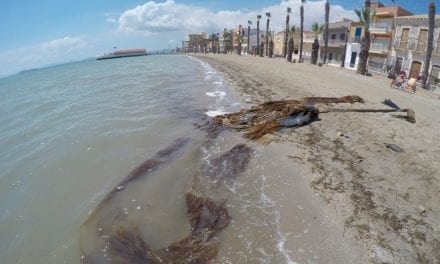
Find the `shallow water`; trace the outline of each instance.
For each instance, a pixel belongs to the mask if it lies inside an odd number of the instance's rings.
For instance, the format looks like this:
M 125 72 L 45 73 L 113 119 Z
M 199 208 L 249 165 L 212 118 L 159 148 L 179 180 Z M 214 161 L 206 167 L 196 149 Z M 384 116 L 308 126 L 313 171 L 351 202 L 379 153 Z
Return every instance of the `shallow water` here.
M 79 263 L 79 227 L 108 191 L 135 167 L 173 140 L 182 136 L 189 136 L 197 140 L 203 134 L 192 125 L 210 111 L 229 111 L 238 109 L 240 105 L 223 81 L 222 77 L 206 64 L 188 57 L 178 56 L 153 56 L 101 61 L 92 60 L 58 66 L 27 72 L 0 80 L 0 194 L 0 257 L 4 263 L 63 263 Z
M 194 125 L 209 116 L 238 110 L 243 107 L 221 76 L 207 63 L 185 56 L 152 56 L 99 61 L 85 61 L 28 72 L 0 80 L 0 213 L 0 257 L 4 263 L 80 263 L 84 248 L 100 248 L 99 242 L 93 238 L 94 229 L 83 228 L 82 239 L 81 229 L 103 199 L 130 171 L 178 138 L 187 136 L 191 141 L 157 169 L 137 180 L 135 184 L 125 186 L 120 195 L 105 208 L 107 215 L 123 214 L 139 231 L 145 241 L 153 250 L 162 248 L 187 236 L 190 231 L 184 196 L 195 177 L 199 177 L 204 196 L 224 202 L 232 218 L 230 225 L 217 234 L 220 243 L 220 251 L 215 263 L 319 263 L 321 257 L 326 256 L 326 262 L 341 263 L 348 248 L 340 241 L 329 241 L 326 237 L 334 237 L 334 233 L 317 203 L 318 198 L 307 201 L 311 193 L 303 188 L 308 182 L 292 172 L 281 160 L 275 160 L 277 147 L 247 142 L 253 151 L 247 168 L 234 179 L 220 183 L 209 177 L 209 169 L 218 157 L 240 143 L 247 143 L 238 132 L 224 131 L 214 139 Z M 325 220 L 314 221 L 317 215 Z

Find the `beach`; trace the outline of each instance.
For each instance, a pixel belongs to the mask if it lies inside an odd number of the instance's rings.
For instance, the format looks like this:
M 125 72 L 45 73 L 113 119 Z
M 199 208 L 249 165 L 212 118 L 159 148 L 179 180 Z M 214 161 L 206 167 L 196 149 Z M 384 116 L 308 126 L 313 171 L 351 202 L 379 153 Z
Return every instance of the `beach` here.
M 390 80 L 381 76 L 366 77 L 339 67 L 289 63 L 282 59 L 272 59 L 247 56 L 208 54 L 192 54 L 192 56 L 207 62 L 221 73 L 247 107 L 271 100 L 296 99 L 309 96 L 334 97 L 356 95 L 365 99 L 365 104 L 335 105 L 334 108 L 367 108 L 382 109 L 390 108 L 380 103 L 385 99 L 390 99 L 402 108 L 410 108 L 415 111 L 417 122 L 413 124 L 396 117 L 394 113 L 321 113 L 320 120 L 296 129 L 283 129 L 273 134 L 268 135 L 252 145 L 260 147 L 260 155 L 254 158 L 254 163 L 267 162 L 266 172 L 273 171 L 273 177 L 266 176 L 266 193 L 279 210 L 279 228 L 281 236 L 280 245 L 287 251 L 286 260 L 291 263 L 384 263 L 440 263 L 440 124 L 440 99 L 438 95 L 419 89 L 413 94 L 389 88 Z M 384 144 L 397 144 L 404 152 L 395 152 Z

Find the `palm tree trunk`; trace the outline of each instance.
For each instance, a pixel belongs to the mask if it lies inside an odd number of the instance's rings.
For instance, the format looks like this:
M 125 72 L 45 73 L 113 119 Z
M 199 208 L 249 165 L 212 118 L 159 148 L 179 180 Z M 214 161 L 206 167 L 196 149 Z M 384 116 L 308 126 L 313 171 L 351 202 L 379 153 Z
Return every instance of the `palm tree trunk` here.
M 422 84 L 425 89 L 429 88 L 428 85 L 428 77 L 430 64 L 432 55 L 433 47 L 434 32 L 435 22 L 435 14 L 436 10 L 434 1 L 433 1 L 429 4 L 428 9 L 428 35 L 427 50 L 426 54 L 424 67 L 423 71 L 423 75 Z
M 369 55 L 370 41 L 370 36 L 368 31 L 364 37 L 361 43 L 360 51 L 359 56 L 359 60 L 357 69 L 357 73 L 364 75 L 367 73 L 367 63 Z
M 300 43 L 299 59 L 299 63 L 303 62 L 302 61 L 303 43 L 303 35 L 304 17 L 304 9 L 303 5 L 301 5 L 300 10 Z
M 259 52 L 259 56 L 262 57 L 264 57 L 264 42 L 262 41 L 259 47 L 260 48 Z
M 369 0 L 365 0 L 365 8 L 367 15 L 365 19 L 366 19 L 364 27 L 365 29 L 365 35 L 361 42 L 361 44 L 359 56 L 359 62 L 357 68 L 357 73 L 359 74 L 366 75 L 367 71 L 367 66 L 369 54 L 370 42 L 369 22 L 370 16 L 370 6 L 371 4 Z
M 260 38 L 259 34 L 260 36 L 259 32 L 260 30 L 259 23 L 260 25 L 259 20 L 257 20 L 257 48 L 256 52 L 259 53 L 259 36 Z
M 287 60 L 288 62 L 292 62 L 292 56 L 294 49 L 294 41 L 292 36 L 291 39 L 290 37 L 288 43 Z
M 286 17 L 286 28 L 284 40 L 283 49 L 283 57 L 286 58 L 287 52 L 288 33 L 289 27 L 289 20 L 290 18 L 289 13 Z
M 327 60 L 328 44 L 329 26 L 329 18 L 330 6 L 328 0 L 325 5 L 325 24 L 324 41 L 324 55 L 323 64 L 325 64 Z
M 273 56 L 274 44 L 273 40 L 270 40 L 269 43 L 269 47 L 268 54 L 269 58 L 272 58 Z
M 313 44 L 312 43 L 312 47 L 311 64 L 317 65 L 315 64 L 317 64 L 319 48 L 319 41 L 316 37 Z
M 268 45 L 269 37 L 268 39 L 269 35 L 268 37 L 269 27 L 269 18 L 267 18 L 266 30 L 265 45 L 266 46 L 265 53 L 267 57 L 268 55 Z
M 250 25 L 248 25 L 247 40 L 247 53 L 249 56 L 250 50 Z

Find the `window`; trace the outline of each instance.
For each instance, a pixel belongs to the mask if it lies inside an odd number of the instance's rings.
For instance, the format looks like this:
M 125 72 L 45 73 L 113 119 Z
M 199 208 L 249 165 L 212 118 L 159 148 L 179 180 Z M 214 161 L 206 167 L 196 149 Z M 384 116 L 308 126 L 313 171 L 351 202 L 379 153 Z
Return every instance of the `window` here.
M 340 40 L 345 40 L 345 35 L 346 37 L 345 33 L 341 33 L 343 34 L 340 34 Z
M 332 34 L 331 37 L 331 39 L 335 40 L 336 38 L 336 34 Z
M 408 28 L 403 28 L 402 31 L 399 47 L 399 48 L 406 49 L 408 46 L 408 41 L 409 33 L 410 29 Z
M 428 34 L 428 30 L 426 29 L 421 29 L 419 33 L 418 41 L 417 46 L 417 51 L 425 51 L 426 44 L 427 42 Z

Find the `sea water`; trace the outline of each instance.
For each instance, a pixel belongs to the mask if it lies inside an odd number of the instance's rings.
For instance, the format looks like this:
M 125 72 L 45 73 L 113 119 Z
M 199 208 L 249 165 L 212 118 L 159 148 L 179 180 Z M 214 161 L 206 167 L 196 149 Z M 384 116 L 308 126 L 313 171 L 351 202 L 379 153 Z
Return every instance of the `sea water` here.
M 136 189 L 127 202 L 133 201 L 133 210 L 145 210 L 145 221 L 151 224 L 142 228 L 153 237 L 152 247 L 162 247 L 184 235 L 189 225 L 184 216 L 183 194 L 191 178 L 213 158 L 228 150 L 237 143 L 243 143 L 243 138 L 232 132 L 225 132 L 215 139 L 206 139 L 207 135 L 193 124 L 203 122 L 206 117 L 239 110 L 244 107 L 221 75 L 205 62 L 186 56 L 167 55 L 117 59 L 100 61 L 90 60 L 24 72 L 0 80 L 0 263 L 81 263 L 80 228 L 102 199 L 134 168 L 179 137 L 188 137 L 192 141 L 173 165 L 157 172 L 154 177 L 146 179 L 143 186 Z M 233 221 L 219 236 L 222 241 L 218 263 L 293 263 L 285 248 L 286 236 L 280 232 L 280 216 L 276 202 L 265 193 L 267 175 L 262 170 L 264 165 L 251 162 L 249 170 L 236 181 L 218 193 L 220 199 L 226 199 Z M 258 157 L 258 147 L 254 146 Z

